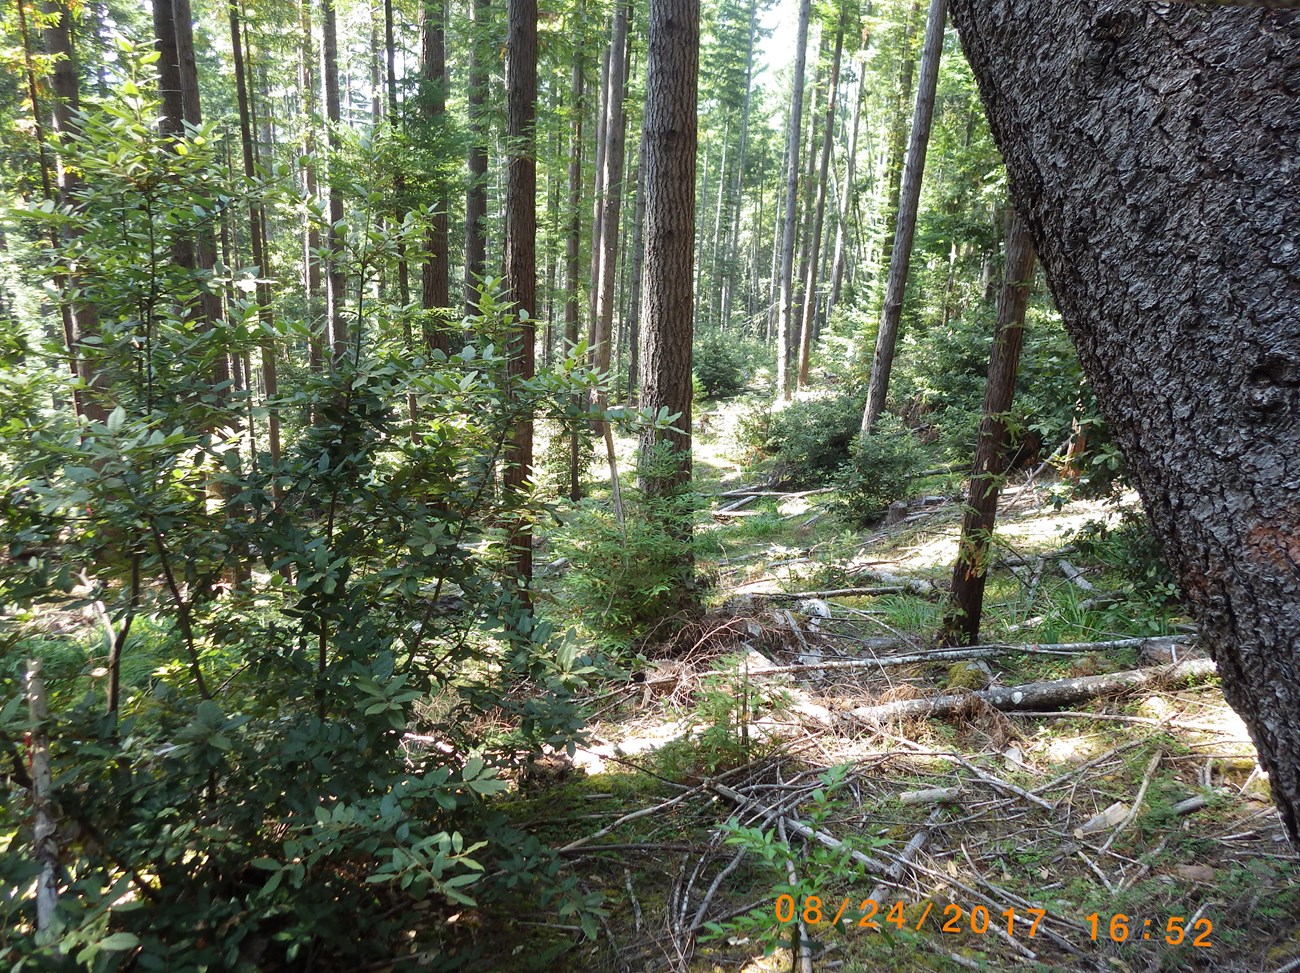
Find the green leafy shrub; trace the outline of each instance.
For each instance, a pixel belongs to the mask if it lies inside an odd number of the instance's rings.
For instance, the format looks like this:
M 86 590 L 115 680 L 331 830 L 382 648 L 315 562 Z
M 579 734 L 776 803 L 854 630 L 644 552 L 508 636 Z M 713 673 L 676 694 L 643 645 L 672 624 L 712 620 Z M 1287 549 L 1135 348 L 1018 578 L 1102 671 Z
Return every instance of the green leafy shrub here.
M 1152 616 L 1163 615 L 1170 606 L 1177 604 L 1180 598 L 1180 589 L 1174 576 L 1164 561 L 1162 547 L 1141 507 L 1128 506 L 1121 509 L 1118 525 L 1112 526 L 1101 520 L 1088 521 L 1069 539 L 1079 548 L 1081 558 L 1098 562 L 1123 579 L 1119 594 L 1128 606 L 1141 606 L 1143 615 Z
M 891 416 L 881 416 L 869 437 L 855 439 L 848 459 L 837 471 L 833 481 L 836 489 L 829 504 L 847 519 L 857 524 L 867 524 L 881 517 L 892 502 L 907 498 L 917 473 L 922 470 L 928 459 L 926 450 L 903 424 Z
M 722 335 L 714 334 L 696 341 L 693 352 L 693 372 L 706 398 L 712 399 L 736 394 L 744 388 L 747 378 L 743 351 L 739 351 Z

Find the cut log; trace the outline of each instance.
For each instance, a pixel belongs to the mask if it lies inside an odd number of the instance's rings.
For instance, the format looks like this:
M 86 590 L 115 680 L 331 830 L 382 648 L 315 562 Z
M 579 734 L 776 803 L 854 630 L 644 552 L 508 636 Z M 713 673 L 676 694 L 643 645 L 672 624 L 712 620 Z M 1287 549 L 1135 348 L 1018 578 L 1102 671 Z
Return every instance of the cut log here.
M 950 803 L 955 801 L 964 793 L 963 788 L 960 784 L 955 786 L 901 792 L 898 799 L 902 804 Z
M 962 694 L 944 695 L 920 699 L 904 700 L 871 706 L 858 707 L 850 711 L 850 715 L 861 722 L 875 723 L 897 719 L 948 715 L 972 699 L 977 698 L 1000 710 L 1051 708 L 1108 693 L 1191 680 L 1217 673 L 1213 661 L 1201 659 L 1160 667 L 1075 678 L 1052 680 Z

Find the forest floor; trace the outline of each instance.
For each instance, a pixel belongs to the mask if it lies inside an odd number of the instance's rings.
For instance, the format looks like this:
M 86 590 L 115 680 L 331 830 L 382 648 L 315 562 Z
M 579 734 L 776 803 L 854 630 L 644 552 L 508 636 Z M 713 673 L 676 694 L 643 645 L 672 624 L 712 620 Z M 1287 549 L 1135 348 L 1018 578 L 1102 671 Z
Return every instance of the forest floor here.
M 1300 971 L 1300 858 L 1289 847 L 1243 724 L 1226 704 L 1176 606 L 1136 598 L 1122 566 L 1071 539 L 1089 521 L 1119 522 L 1117 508 L 1096 502 L 1053 503 L 1050 485 L 1012 485 L 1003 495 L 983 631 L 989 650 L 960 657 L 934 650 L 961 519 L 958 477 L 931 481 L 894 526 L 852 532 L 817 506 L 823 494 L 755 497 L 731 517 L 709 517 L 706 570 L 715 580 L 707 615 L 678 632 L 645 641 L 633 681 L 597 689 L 587 743 L 557 773 L 522 790 L 512 813 L 539 836 L 559 848 L 580 888 L 604 894 L 601 937 L 587 940 L 572 920 L 512 907 L 509 915 L 481 916 L 488 968 L 632 971 L 923 970 Z M 741 402 L 720 408 L 697 443 L 697 480 L 715 496 L 765 479 L 728 452 Z M 1036 711 L 998 709 L 1007 701 L 986 691 L 1046 681 L 1048 697 Z M 944 715 L 927 716 L 867 706 L 958 694 Z

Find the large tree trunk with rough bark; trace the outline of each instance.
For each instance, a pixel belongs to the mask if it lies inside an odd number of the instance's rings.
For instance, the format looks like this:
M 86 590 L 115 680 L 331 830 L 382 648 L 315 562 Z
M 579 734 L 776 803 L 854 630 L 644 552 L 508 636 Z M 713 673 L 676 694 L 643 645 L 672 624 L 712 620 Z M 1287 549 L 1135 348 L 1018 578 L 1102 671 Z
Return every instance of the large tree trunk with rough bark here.
M 1248 724 L 1291 838 L 1300 839 L 1300 440 L 1300 181 L 1300 13 L 1086 0 L 953 0 L 953 14 L 1009 171 L 1013 199 L 1029 223 L 1064 321 L 1206 642 L 1214 653 L 1227 699 Z
M 640 402 L 645 410 L 679 415 L 669 430 L 647 427 L 641 438 L 642 455 L 665 440 L 675 448 L 673 469 L 648 476 L 643 465 L 642 485 L 648 494 L 668 496 L 688 486 L 691 479 L 691 431 L 693 286 L 692 263 L 694 251 L 696 203 L 697 91 L 700 0 L 651 0 L 649 13 L 648 80 L 643 124 L 645 215 L 644 237 L 643 356 L 644 383 Z M 683 546 L 684 556 L 689 557 L 689 547 Z

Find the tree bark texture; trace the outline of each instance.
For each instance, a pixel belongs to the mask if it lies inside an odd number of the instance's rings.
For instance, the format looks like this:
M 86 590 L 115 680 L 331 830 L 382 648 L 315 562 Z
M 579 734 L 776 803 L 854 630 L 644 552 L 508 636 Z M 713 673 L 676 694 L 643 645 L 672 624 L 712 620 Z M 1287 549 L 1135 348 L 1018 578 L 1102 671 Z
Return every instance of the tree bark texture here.
M 618 0 L 614 12 L 607 86 L 603 166 L 598 178 L 599 230 L 594 255 L 597 274 L 594 284 L 595 304 L 590 350 L 592 365 L 601 374 L 610 370 L 617 251 L 625 150 L 626 119 L 624 105 L 628 63 L 629 2 Z M 598 396 L 602 404 L 605 396 Z
M 691 411 L 692 389 L 693 265 L 696 207 L 697 87 L 700 20 L 699 0 L 651 0 L 649 12 L 648 77 L 643 126 L 645 189 L 643 326 L 641 407 L 657 413 L 679 414 L 671 430 L 646 429 L 641 438 L 642 456 L 662 441 L 675 447 L 675 469 L 660 476 L 642 477 L 643 488 L 652 495 L 670 495 L 691 483 Z
M 1006 244 L 1005 266 L 972 475 L 953 577 L 951 596 L 940 640 L 943 645 L 974 645 L 978 641 L 983 599 L 999 493 L 1006 467 L 1008 436 L 1006 417 L 1012 403 L 1023 339 L 1024 316 L 1034 267 L 1034 248 L 1024 221 L 1013 212 L 1010 216 Z
M 326 314 L 332 360 L 337 366 L 347 355 L 349 343 L 348 325 L 344 313 L 344 296 L 345 277 L 343 263 L 346 243 L 343 231 L 343 205 L 337 160 L 331 157 L 329 163 L 328 214 L 330 226 L 328 234 L 328 257 L 326 269 Z M 327 153 L 332 154 L 338 147 L 337 129 L 341 122 L 341 107 L 338 53 L 337 19 L 334 0 L 322 0 L 322 32 L 323 68 L 327 123 L 325 128 Z
M 488 138 L 486 112 L 488 68 L 478 42 L 471 42 L 470 47 L 467 86 L 467 101 L 471 138 L 468 160 L 469 183 L 466 193 L 464 275 L 465 315 L 472 315 L 478 312 L 478 289 L 483 277 L 486 260 L 486 242 Z M 473 0 L 473 34 L 476 38 L 485 30 L 490 8 L 490 0 Z
M 508 0 L 508 30 L 506 59 L 507 133 L 507 186 L 505 206 L 505 287 L 516 317 L 515 332 L 509 348 L 508 375 L 512 383 L 533 378 L 535 361 L 536 267 L 536 191 L 535 122 L 537 94 L 537 0 Z M 530 413 L 517 417 L 506 447 L 504 485 L 519 504 L 531 478 L 533 458 L 533 423 Z M 532 579 L 532 527 L 524 511 L 511 519 L 509 542 L 515 577 L 526 598 Z
M 806 53 L 811 0 L 801 0 L 787 135 L 785 205 L 781 236 L 778 306 L 777 311 L 777 392 L 781 398 L 790 399 L 794 377 L 791 360 L 794 265 L 798 203 L 799 154 L 802 118 Z
M 582 147 L 585 77 L 583 52 L 579 51 L 573 55 L 572 71 L 571 134 L 568 173 L 568 195 L 565 238 L 565 292 L 564 319 L 565 355 L 570 354 L 579 341 L 579 307 L 582 187 Z M 568 497 L 575 502 L 581 498 L 580 433 L 575 423 L 569 432 L 568 471 Z M 580 2 L 576 15 L 577 29 L 582 30 L 583 8 Z M 573 404 L 576 410 L 582 406 L 582 395 L 575 395 Z
M 814 319 L 817 307 L 817 285 L 819 277 L 822 231 L 829 181 L 829 168 L 835 125 L 835 118 L 847 8 L 841 3 L 840 16 L 835 35 L 828 90 L 816 196 L 809 246 L 810 250 L 804 289 L 805 294 L 800 325 L 800 345 L 797 382 L 800 389 L 808 384 Z
M 947 0 L 931 0 L 929 9 L 918 77 L 915 107 L 907 154 L 902 176 L 896 225 L 882 310 L 861 430 L 867 436 L 884 408 L 900 324 L 930 131 L 947 13 Z
M 1295 238 L 1300 212 L 1300 15 L 1293 12 L 1058 0 L 1047 5 L 1020 0 L 954 0 L 954 16 L 1009 172 L 1013 199 L 1029 224 L 1060 310 L 1093 388 L 1220 672 L 1226 698 L 1248 724 L 1291 838 L 1300 839 L 1300 502 L 1300 247 Z
M 424 121 L 435 130 L 445 122 L 446 109 L 447 73 L 445 38 L 446 9 L 445 0 L 425 0 L 423 8 L 421 71 L 424 87 L 421 102 L 421 113 Z M 449 204 L 444 181 L 439 177 L 434 204 L 435 209 L 425 242 L 428 253 L 422 269 L 422 306 L 426 312 L 441 312 L 450 305 L 450 255 L 448 211 Z M 426 314 L 423 338 L 426 351 L 439 351 L 446 355 L 450 350 L 450 342 L 444 322 Z

